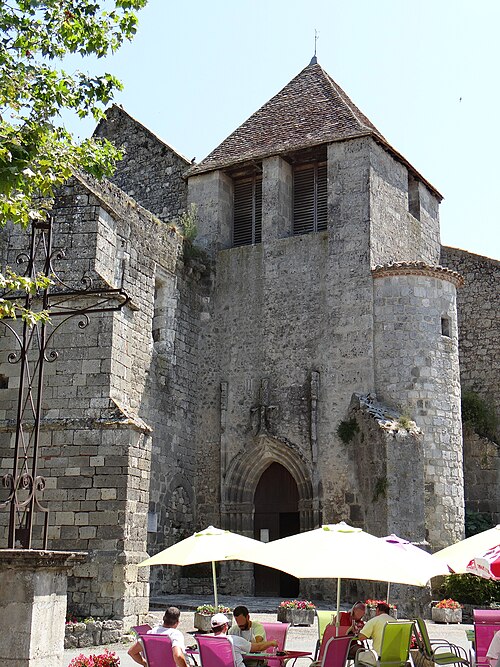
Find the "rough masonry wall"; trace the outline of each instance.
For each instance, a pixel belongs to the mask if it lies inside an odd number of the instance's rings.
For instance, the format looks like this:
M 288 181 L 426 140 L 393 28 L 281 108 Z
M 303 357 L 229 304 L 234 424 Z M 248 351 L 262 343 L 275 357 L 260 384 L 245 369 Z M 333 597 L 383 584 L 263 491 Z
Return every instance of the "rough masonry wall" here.
M 489 440 L 478 435 L 465 425 L 464 432 L 464 472 L 465 502 L 467 514 L 476 513 L 482 515 L 482 518 L 488 519 L 492 526 L 500 524 L 499 495 L 498 490 L 500 483 L 500 458 L 498 445 Z
M 499 306 L 500 284 L 500 262 L 495 260 L 450 247 L 442 247 L 441 264 L 459 272 L 464 278 L 464 284 L 457 294 L 460 371 L 462 391 L 473 390 L 494 409 L 500 422 L 500 311 Z M 499 520 L 498 508 L 500 499 L 499 486 L 500 465 L 499 446 L 476 435 L 471 429 L 464 428 L 464 454 L 465 498 L 467 512 L 479 512 L 488 516 L 494 526 Z
M 423 182 L 419 182 L 420 200 L 420 219 L 415 218 L 409 211 L 408 174 L 407 167 L 396 160 L 378 144 L 372 140 L 370 154 L 370 206 L 371 232 L 371 261 L 373 265 L 402 261 L 423 261 L 432 265 L 439 264 L 440 243 L 439 232 L 439 201 Z
M 152 555 L 189 536 L 204 523 L 200 523 L 195 496 L 195 477 L 199 456 L 195 448 L 195 424 L 197 403 L 203 388 L 199 383 L 199 337 L 211 283 L 210 267 L 197 260 L 193 262 L 187 258 L 178 264 L 178 269 L 173 281 L 158 272 L 156 279 L 155 317 L 153 323 L 153 347 L 149 378 L 144 397 L 145 409 L 149 423 L 154 424 L 151 481 L 151 492 L 149 501 L 150 525 L 148 536 L 148 552 Z M 174 567 L 150 568 L 151 596 L 191 589 L 192 582 L 185 582 L 186 570 Z
M 182 175 L 191 163 L 138 122 L 119 106 L 114 105 L 106 111 L 106 119 L 100 122 L 95 131 L 95 136 L 105 138 L 111 141 L 125 153 L 123 160 L 119 162 L 111 181 L 134 199 L 142 206 L 164 221 L 174 221 L 186 208 L 187 187 Z
M 500 294 L 500 261 L 449 247 L 442 247 L 441 264 L 457 271 L 464 277 L 464 285 L 457 293 L 457 306 L 459 337 L 460 375 L 463 390 L 472 389 L 493 405 L 500 421 L 500 310 L 499 306 Z
M 54 346 L 61 353 L 56 362 L 46 365 L 47 372 L 39 472 L 48 477 L 44 498 L 51 510 L 49 548 L 89 551 L 89 562 L 75 567 L 70 584 L 69 609 L 78 614 L 124 618 L 127 623 L 135 623 L 148 608 L 148 571 L 136 566 L 146 555 L 146 525 L 150 485 L 151 451 L 151 433 L 142 399 L 152 357 L 152 332 L 155 274 L 158 267 L 167 275 L 174 276 L 182 242 L 175 233 L 110 184 L 74 178 L 67 184 L 55 207 L 55 247 L 68 249 L 60 268 L 65 280 L 78 287 L 83 273 L 94 279 L 94 286 L 105 283 L 118 288 L 123 274 L 123 287 L 132 301 L 119 313 L 93 314 L 84 329 L 76 325 L 81 318 L 66 323 L 54 336 Z M 12 421 L 3 424 L 1 460 L 2 470 L 10 467 Z M 12 345 L 3 338 L 0 372 L 14 376 L 5 359 Z M 24 245 L 26 241 L 16 236 L 10 239 L 11 252 Z M 7 405 L 7 418 L 12 416 L 12 399 L 1 406 Z M 9 380 L 8 394 L 15 386 L 15 379 Z
M 376 390 L 379 400 L 396 407 L 413 419 L 422 430 L 425 462 L 426 508 L 426 538 L 434 548 L 441 548 L 463 537 L 464 516 L 462 438 L 460 412 L 460 384 L 458 358 L 458 337 L 456 313 L 456 290 L 453 282 L 426 275 L 391 275 L 389 270 L 386 275 L 374 275 L 374 287 Z M 442 335 L 441 320 L 444 315 L 449 321 L 449 335 Z
M 206 375 L 200 409 L 205 416 L 202 430 L 198 434 L 198 449 L 207 455 L 198 475 L 200 496 L 207 502 L 205 514 L 217 517 L 221 498 L 223 515 L 235 522 L 231 527 L 252 534 L 253 493 L 264 468 L 274 459 L 291 471 L 300 489 L 302 528 L 312 527 L 320 520 L 319 503 L 325 521 L 352 520 L 350 502 L 353 480 L 345 451 L 339 447 L 335 428 L 345 415 L 353 391 L 373 388 L 372 318 L 372 280 L 370 271 L 369 232 L 368 139 L 332 145 L 329 150 L 330 189 L 329 198 L 329 231 L 279 239 L 275 231 L 264 228 L 274 218 L 269 206 L 287 190 L 263 184 L 263 244 L 222 250 L 216 256 L 216 280 L 213 296 L 213 313 L 205 325 L 203 337 L 211 356 L 204 368 Z M 199 228 L 206 247 L 216 248 L 220 239 L 208 237 L 209 231 L 226 230 L 231 222 L 216 205 L 221 181 L 210 174 L 196 177 L 192 189 L 190 179 L 190 201 L 200 202 Z M 265 168 L 266 174 L 287 180 L 284 170 Z M 222 480 L 215 479 L 221 460 Z M 313 408 L 314 392 L 318 392 L 317 408 Z M 207 201 L 215 202 L 210 208 L 202 206 Z M 266 193 L 270 193 L 271 204 L 266 201 Z
M 343 443 L 349 453 L 356 475 L 360 498 L 360 513 L 363 519 L 363 527 L 370 533 L 381 536 L 394 533 L 412 541 L 423 541 L 425 537 L 425 519 L 424 470 L 423 437 L 414 422 L 405 423 L 406 429 L 400 425 L 401 413 L 376 401 L 374 395 L 353 394 L 348 417 L 355 422 L 357 429 L 352 430 L 352 437 Z

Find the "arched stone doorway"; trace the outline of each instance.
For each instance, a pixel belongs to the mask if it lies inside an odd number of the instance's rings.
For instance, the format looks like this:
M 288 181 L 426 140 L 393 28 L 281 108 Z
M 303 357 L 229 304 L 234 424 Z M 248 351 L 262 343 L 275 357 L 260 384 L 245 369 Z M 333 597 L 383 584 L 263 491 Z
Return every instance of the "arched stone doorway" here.
M 275 461 L 262 474 L 256 488 L 254 499 L 254 538 L 263 541 L 271 541 L 300 532 L 299 496 L 297 484 L 288 470 Z M 287 574 L 271 568 L 254 565 L 255 595 L 275 595 L 283 597 L 296 597 L 299 592 L 299 580 Z

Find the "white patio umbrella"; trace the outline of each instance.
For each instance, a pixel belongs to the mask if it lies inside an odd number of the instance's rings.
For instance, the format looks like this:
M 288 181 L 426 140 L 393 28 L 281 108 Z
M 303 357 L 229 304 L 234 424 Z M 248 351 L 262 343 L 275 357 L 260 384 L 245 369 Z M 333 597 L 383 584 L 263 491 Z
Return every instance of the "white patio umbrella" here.
M 500 545 L 500 524 L 492 528 L 472 536 L 445 548 L 435 553 L 434 557 L 447 563 L 455 573 L 464 573 L 471 570 L 467 569 L 473 559 L 480 559 L 484 558 L 487 551 Z M 479 572 L 474 573 L 479 574 Z
M 234 559 L 231 554 L 237 551 L 264 546 L 256 540 L 225 530 L 211 526 L 179 542 L 140 563 L 138 567 L 168 564 L 181 566 L 206 562 L 212 562 L 212 570 L 215 608 L 218 604 L 215 562 Z
M 404 557 L 390 545 L 375 536 L 341 522 L 333 525 L 325 525 L 320 528 L 281 539 L 262 545 L 255 549 L 246 549 L 232 554 L 232 558 L 248 561 L 281 570 L 299 578 L 334 578 L 338 579 L 337 590 L 337 613 L 340 606 L 340 580 L 345 578 L 350 579 L 362 579 L 400 583 L 421 586 L 425 586 L 430 578 L 429 572 L 413 554 L 409 553 Z
M 437 559 L 430 553 L 412 543 L 393 534 L 380 538 L 399 552 L 399 557 L 404 558 L 410 553 L 419 563 L 420 572 L 429 579 L 435 576 L 449 574 L 450 570 L 445 562 Z M 389 601 L 391 581 L 389 580 L 387 590 L 387 603 Z

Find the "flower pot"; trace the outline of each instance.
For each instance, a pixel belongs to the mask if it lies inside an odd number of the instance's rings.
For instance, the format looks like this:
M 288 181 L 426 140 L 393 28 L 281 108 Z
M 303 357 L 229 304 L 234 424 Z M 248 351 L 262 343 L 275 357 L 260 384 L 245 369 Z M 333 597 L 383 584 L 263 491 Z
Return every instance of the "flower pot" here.
M 211 621 L 213 614 L 202 614 L 198 612 L 194 612 L 194 617 L 193 626 L 201 632 L 208 633 L 212 633 Z M 231 626 L 231 619 L 228 615 L 229 627 Z
M 431 612 L 432 620 L 437 623 L 462 623 L 462 608 L 456 609 L 442 608 L 432 607 Z
M 277 621 L 289 623 L 294 626 L 309 626 L 313 624 L 315 614 L 314 609 L 298 609 L 279 607 L 277 614 Z
M 366 621 L 376 616 L 376 608 L 373 608 L 367 607 L 364 617 Z M 391 608 L 389 614 L 391 616 L 396 619 L 397 619 L 397 609 L 395 608 Z

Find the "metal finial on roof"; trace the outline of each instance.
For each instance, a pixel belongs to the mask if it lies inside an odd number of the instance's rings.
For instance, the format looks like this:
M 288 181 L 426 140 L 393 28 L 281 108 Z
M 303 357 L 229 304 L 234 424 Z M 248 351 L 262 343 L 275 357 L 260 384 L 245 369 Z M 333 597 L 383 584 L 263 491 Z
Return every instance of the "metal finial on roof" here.
M 317 64 L 317 59 L 316 55 L 317 49 L 317 41 L 319 38 L 319 33 L 315 28 L 314 35 L 314 55 L 311 60 L 309 64 L 311 65 L 313 64 Z

